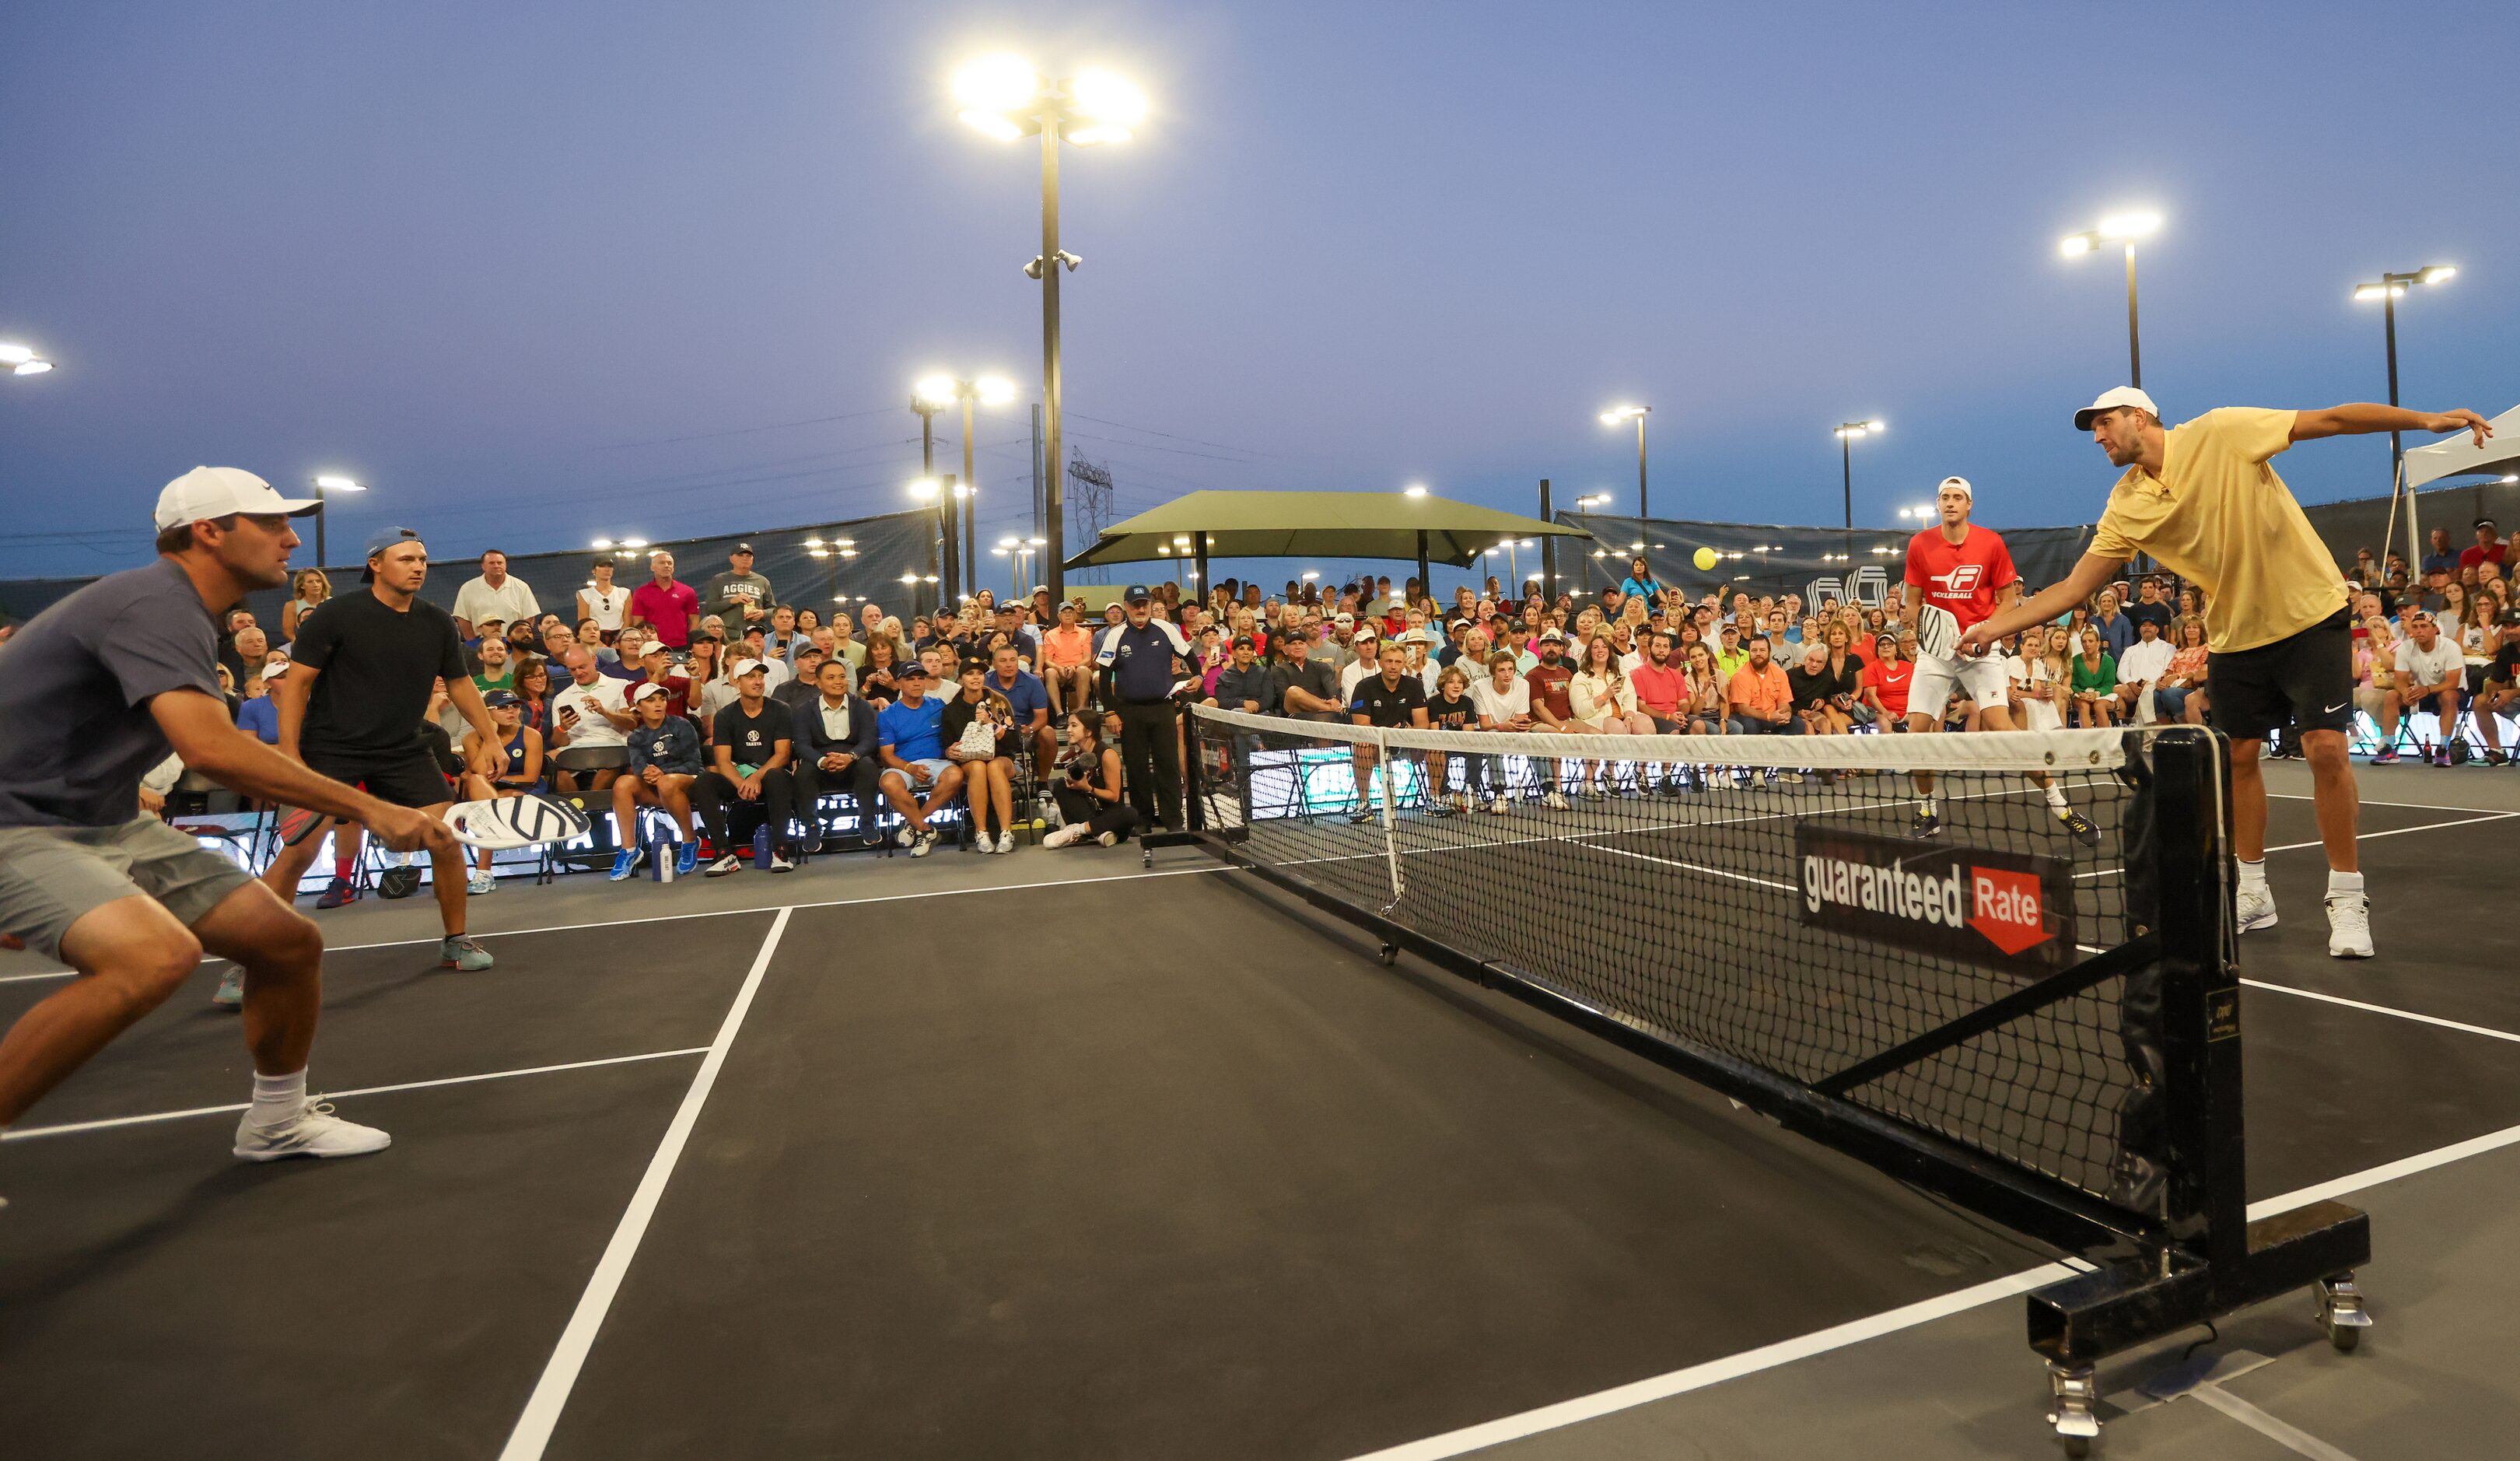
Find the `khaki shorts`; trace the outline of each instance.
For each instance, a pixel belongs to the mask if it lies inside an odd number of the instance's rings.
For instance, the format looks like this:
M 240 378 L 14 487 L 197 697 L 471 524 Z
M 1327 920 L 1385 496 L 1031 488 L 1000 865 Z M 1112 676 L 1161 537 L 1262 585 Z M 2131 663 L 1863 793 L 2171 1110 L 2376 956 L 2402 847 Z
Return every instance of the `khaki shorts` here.
M 155 898 L 188 928 L 198 923 L 232 892 L 253 880 L 241 867 L 155 817 L 143 816 L 115 826 L 100 828 L 0 827 L 0 932 L 18 936 L 48 957 L 60 958 L 60 940 L 79 918 L 101 905 L 138 894 Z

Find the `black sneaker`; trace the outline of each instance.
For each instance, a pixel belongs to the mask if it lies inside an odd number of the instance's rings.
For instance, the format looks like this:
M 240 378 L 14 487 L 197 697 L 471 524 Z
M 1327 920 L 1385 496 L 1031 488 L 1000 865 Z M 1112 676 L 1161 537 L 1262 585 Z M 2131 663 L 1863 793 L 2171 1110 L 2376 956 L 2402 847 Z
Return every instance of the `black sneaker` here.
M 331 879 L 315 905 L 319 909 L 334 909 L 347 904 L 355 899 L 356 891 L 350 880 L 337 876 Z
M 1349 812 L 1347 820 L 1352 824 L 1363 825 L 1376 820 L 1376 813 L 1369 807 L 1361 806 Z
M 1944 824 L 1938 810 L 1931 808 L 1918 808 L 1912 826 L 1913 836 L 1929 838 L 1939 835 Z
M 2056 818 L 2076 840 L 2086 847 L 2096 847 L 2100 839 L 2095 825 L 2084 813 L 2069 807 L 2055 809 Z

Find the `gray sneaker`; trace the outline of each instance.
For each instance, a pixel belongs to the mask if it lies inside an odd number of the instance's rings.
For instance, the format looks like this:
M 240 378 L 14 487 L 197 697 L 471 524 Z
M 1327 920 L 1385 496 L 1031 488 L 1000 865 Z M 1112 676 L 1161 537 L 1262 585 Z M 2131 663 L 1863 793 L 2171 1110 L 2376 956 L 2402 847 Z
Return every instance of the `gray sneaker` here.
M 493 957 L 467 934 L 442 937 L 440 947 L 440 967 L 472 972 L 489 969 L 494 963 Z
M 240 1010 L 244 1002 L 245 988 L 245 976 L 241 966 L 231 965 L 220 981 L 211 997 L 212 1005 L 223 1009 Z
M 303 1156 L 321 1159 L 368 1154 L 385 1149 L 391 1143 L 388 1133 L 338 1118 L 330 1104 L 310 1098 L 292 1119 L 269 1125 L 253 1125 L 250 1111 L 239 1123 L 233 1153 L 238 1159 L 259 1163 Z

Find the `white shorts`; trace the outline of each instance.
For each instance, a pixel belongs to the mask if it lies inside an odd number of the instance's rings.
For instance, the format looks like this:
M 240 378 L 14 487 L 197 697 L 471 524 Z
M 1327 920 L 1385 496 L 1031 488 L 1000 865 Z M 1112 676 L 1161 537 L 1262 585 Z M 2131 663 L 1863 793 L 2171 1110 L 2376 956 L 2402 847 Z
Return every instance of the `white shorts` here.
M 2008 705 L 2008 673 L 2002 662 L 1992 657 L 1965 658 L 1955 661 L 1920 655 L 1916 661 L 1908 700 L 1909 712 L 1941 717 L 1956 683 L 1965 697 L 1983 707 Z

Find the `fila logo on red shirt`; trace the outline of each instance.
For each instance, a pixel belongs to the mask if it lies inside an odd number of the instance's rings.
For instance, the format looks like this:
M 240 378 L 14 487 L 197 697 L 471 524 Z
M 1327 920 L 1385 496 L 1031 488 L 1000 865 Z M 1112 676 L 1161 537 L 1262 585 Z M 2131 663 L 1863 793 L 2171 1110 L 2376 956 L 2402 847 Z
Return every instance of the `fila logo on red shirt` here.
M 1930 579 L 1943 585 L 1945 593 L 1952 596 L 1964 596 L 1973 592 L 1978 586 L 1983 573 L 1983 567 L 1972 564 L 1961 564 L 1945 573 L 1929 575 Z

